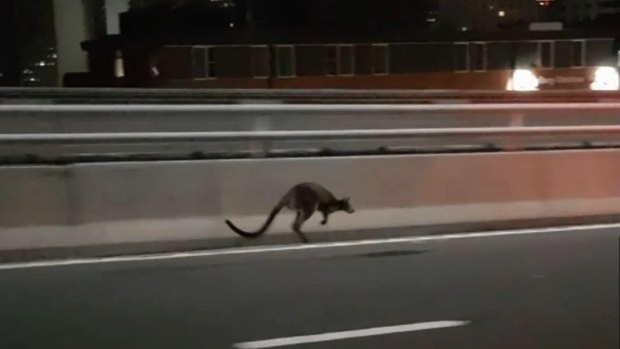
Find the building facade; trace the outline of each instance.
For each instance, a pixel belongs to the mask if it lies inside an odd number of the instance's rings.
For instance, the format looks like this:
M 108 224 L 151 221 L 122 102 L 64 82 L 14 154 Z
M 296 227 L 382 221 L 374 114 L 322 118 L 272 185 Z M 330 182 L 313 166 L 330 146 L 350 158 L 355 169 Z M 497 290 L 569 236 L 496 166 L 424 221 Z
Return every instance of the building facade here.
M 86 72 L 90 69 L 87 56 L 80 46 L 82 42 L 120 33 L 119 15 L 127 10 L 129 5 L 127 0 L 53 0 L 54 8 L 50 13 L 54 13 L 54 26 L 56 35 L 59 82 L 63 79 L 64 75 L 70 72 Z
M 405 88 L 438 89 L 502 89 L 513 70 L 521 68 L 534 69 L 542 77 L 559 74 L 565 78 L 548 85 L 555 88 L 559 85 L 579 81 L 586 85 L 591 68 L 617 64 L 617 32 L 551 31 L 533 31 L 521 28 L 510 30 L 483 30 L 431 31 L 427 19 L 434 6 L 418 7 L 416 11 L 405 11 L 411 3 L 398 0 L 385 0 L 381 11 L 359 5 L 355 14 L 343 19 L 338 12 L 355 5 L 357 1 L 345 0 L 336 3 L 330 0 L 261 0 L 261 8 L 253 8 L 251 0 L 239 0 L 232 6 L 204 6 L 198 1 L 180 7 L 152 6 L 131 10 L 121 15 L 121 33 L 83 42 L 82 47 L 88 54 L 89 73 L 66 75 L 65 83 L 70 86 L 98 86 L 236 88 Z M 524 11 L 520 18 L 535 18 L 534 10 L 516 5 L 519 1 L 506 1 L 497 9 L 504 12 L 503 17 L 510 17 L 510 11 Z M 363 20 L 372 17 L 380 19 L 374 22 Z M 534 6 L 547 7 L 535 1 L 531 1 Z M 390 22 L 383 18 L 396 18 Z
M 99 61 L 92 63 L 99 68 L 86 76 L 76 76 L 68 83 L 78 86 L 188 87 L 193 88 L 391 88 L 424 89 L 504 89 L 510 76 L 515 69 L 531 69 L 545 82 L 541 88 L 587 88 L 594 69 L 600 66 L 616 66 L 618 61 L 618 40 L 616 36 L 542 32 L 517 35 L 510 38 L 476 34 L 446 39 L 410 41 L 351 41 L 343 40 L 327 42 L 285 41 L 274 43 L 259 42 L 235 43 L 200 41 L 177 43 L 171 41 L 138 48 L 119 39 L 115 41 L 86 43 L 85 48 Z M 118 74 L 113 56 L 114 50 L 123 54 L 123 75 Z M 101 62 L 101 50 L 107 47 L 109 60 Z
M 553 1 L 535 0 L 439 0 L 439 19 L 440 27 L 446 30 L 477 31 L 492 31 L 516 27 L 527 27 L 529 23 L 546 21 L 550 19 L 550 8 Z
M 620 14 L 620 0 L 563 0 L 558 2 L 560 18 L 565 22 L 569 23 L 576 22 L 582 22 L 595 20 L 602 16 Z

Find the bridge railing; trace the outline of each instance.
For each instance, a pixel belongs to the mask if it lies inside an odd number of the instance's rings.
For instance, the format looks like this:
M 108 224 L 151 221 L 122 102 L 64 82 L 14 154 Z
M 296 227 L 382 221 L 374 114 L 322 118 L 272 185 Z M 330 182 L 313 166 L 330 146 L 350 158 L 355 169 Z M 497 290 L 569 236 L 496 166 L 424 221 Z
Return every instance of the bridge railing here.
M 198 132 L 104 133 L 11 134 L 0 134 L 0 163 L 9 164 L 58 163 L 92 161 L 132 161 L 212 159 L 251 157 L 283 157 L 410 154 L 429 153 L 470 153 L 495 151 L 536 151 L 547 150 L 620 147 L 620 126 L 610 126 L 515 127 L 404 129 L 363 130 L 276 131 Z
M 194 104 L 236 104 L 253 103 L 259 101 L 281 103 L 311 103 L 315 104 L 330 103 L 445 103 L 451 101 L 457 101 L 470 103 L 505 102 L 564 102 L 569 101 L 594 102 L 608 100 L 620 100 L 620 92 L 612 91 L 581 91 L 569 90 L 537 91 L 530 93 L 503 91 L 459 90 L 346 90 L 324 89 L 276 89 L 272 90 L 256 89 L 158 89 L 132 88 L 82 88 L 78 89 L 62 88 L 0 88 L 0 104 L 5 104 L 25 102 L 33 103 L 72 104 L 95 103 L 100 104 L 128 103 L 171 104 L 181 103 Z
M 291 131 L 252 131 L 230 132 L 161 132 L 139 133 L 75 133 L 53 134 L 0 134 L 0 144 L 100 144 L 121 143 L 126 144 L 137 143 L 216 142 L 270 141 L 302 141 L 325 140 L 348 140 L 438 138 L 448 138 L 469 139 L 474 141 L 479 138 L 487 139 L 519 136 L 524 138 L 531 137 L 560 137 L 565 136 L 581 138 L 585 141 L 594 139 L 601 136 L 620 136 L 620 125 L 618 126 L 571 126 L 549 127 L 447 128 L 415 129 L 395 129 L 369 130 L 365 129 L 351 130 Z

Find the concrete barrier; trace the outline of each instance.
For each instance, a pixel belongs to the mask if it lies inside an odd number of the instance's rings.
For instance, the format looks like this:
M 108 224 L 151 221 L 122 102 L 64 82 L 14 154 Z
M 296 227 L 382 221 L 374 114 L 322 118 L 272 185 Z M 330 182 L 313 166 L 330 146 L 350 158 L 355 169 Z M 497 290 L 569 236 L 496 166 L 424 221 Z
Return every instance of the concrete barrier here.
M 379 228 L 450 226 L 458 230 L 458 225 L 482 229 L 495 222 L 532 221 L 550 219 L 565 221 L 582 218 L 620 215 L 620 150 L 594 150 L 557 152 L 326 158 L 199 161 L 189 162 L 89 164 L 63 167 L 0 167 L 0 252 L 5 253 L 29 250 L 61 248 L 81 249 L 96 246 L 130 246 L 134 244 L 200 241 L 202 247 L 233 246 L 250 243 L 234 235 L 224 224 L 224 219 L 229 218 L 242 228 L 256 228 L 283 193 L 293 184 L 304 181 L 316 181 L 332 189 L 337 196 L 350 196 L 357 211 L 354 215 L 335 213 L 327 227 L 319 226 L 319 217 L 313 217 L 305 227 L 310 239 L 366 238 L 375 234 Z M 277 218 L 272 229 L 259 243 L 296 239 L 288 230 L 293 217 L 289 213 Z M 407 234 L 414 230 L 399 229 L 397 234 Z

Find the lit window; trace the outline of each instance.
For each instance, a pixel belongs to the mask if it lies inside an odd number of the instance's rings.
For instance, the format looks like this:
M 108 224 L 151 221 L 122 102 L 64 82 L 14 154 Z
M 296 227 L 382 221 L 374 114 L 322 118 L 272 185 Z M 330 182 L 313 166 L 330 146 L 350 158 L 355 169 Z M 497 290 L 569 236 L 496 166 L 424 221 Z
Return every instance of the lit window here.
M 121 50 L 117 50 L 116 53 L 114 68 L 114 76 L 117 78 L 121 78 L 125 76 L 124 67 L 124 62 Z

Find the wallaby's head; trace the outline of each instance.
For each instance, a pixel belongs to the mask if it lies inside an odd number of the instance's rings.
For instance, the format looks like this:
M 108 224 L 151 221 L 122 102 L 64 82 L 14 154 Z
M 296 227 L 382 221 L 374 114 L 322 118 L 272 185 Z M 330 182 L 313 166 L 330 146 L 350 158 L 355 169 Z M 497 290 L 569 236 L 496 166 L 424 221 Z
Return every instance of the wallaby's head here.
M 338 201 L 339 209 L 348 213 L 350 213 L 350 214 L 355 212 L 355 210 L 350 203 L 350 198 L 347 197 L 343 199 Z

